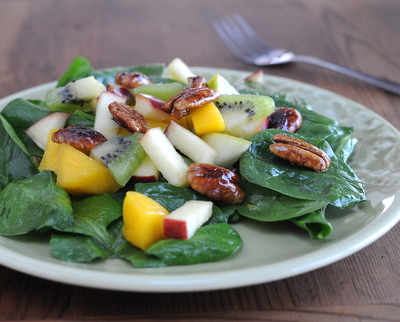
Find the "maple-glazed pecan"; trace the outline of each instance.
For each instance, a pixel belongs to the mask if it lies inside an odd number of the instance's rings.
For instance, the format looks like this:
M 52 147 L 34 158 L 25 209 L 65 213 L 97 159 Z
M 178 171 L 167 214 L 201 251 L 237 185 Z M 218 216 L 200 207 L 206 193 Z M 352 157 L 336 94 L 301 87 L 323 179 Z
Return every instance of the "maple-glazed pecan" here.
M 132 88 L 144 85 L 152 84 L 153 83 L 149 77 L 144 74 L 137 72 L 121 72 L 116 74 L 115 78 L 115 82 L 118 84 L 123 86 L 127 88 Z
M 188 88 L 170 98 L 169 100 L 164 103 L 163 110 L 169 113 L 176 118 L 180 119 L 190 113 L 190 109 L 207 104 L 208 103 L 216 101 L 219 98 L 220 94 L 216 91 L 207 87 L 198 87 L 193 88 Z
M 293 163 L 301 165 L 312 169 L 319 172 L 324 171 L 330 166 L 331 161 L 328 155 L 323 151 L 317 147 L 309 143 L 299 139 L 283 134 L 275 134 L 272 138 L 275 143 L 269 146 L 270 151 L 275 155 L 279 157 L 287 160 Z
M 209 197 L 214 200 L 230 204 L 235 204 L 244 203 L 246 196 L 244 192 L 239 186 L 241 179 L 237 173 L 228 169 L 208 164 L 200 163 L 194 163 L 189 166 L 187 174 L 187 178 L 190 185 L 194 190 Z
M 107 140 L 101 133 L 91 128 L 83 126 L 69 126 L 69 127 L 61 129 L 53 133 L 51 138 L 53 142 L 58 143 L 66 143 L 80 150 L 90 150 L 99 144 Z
M 198 88 L 205 87 L 207 86 L 207 82 L 204 76 L 200 75 L 196 76 L 190 77 L 188 79 L 190 89 L 191 88 Z
M 143 115 L 133 109 L 128 105 L 123 103 L 117 102 L 113 102 L 108 105 L 109 110 L 112 115 L 115 122 L 125 129 L 130 132 L 134 132 L 145 133 L 147 129 L 147 124 Z
M 300 113 L 296 109 L 287 107 L 281 107 L 276 109 L 268 118 L 269 123 L 268 124 L 268 128 L 272 128 L 279 129 L 291 132 L 294 132 L 301 127 L 302 121 L 302 117 Z

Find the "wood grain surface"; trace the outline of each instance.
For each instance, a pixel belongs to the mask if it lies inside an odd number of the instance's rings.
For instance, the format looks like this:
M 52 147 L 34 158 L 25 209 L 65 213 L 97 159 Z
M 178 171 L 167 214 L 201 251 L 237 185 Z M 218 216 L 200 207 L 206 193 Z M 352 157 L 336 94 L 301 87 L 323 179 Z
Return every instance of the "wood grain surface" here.
M 83 56 L 89 59 L 95 68 L 100 68 L 169 61 L 178 56 L 191 65 L 256 71 L 260 68 L 240 62 L 220 40 L 212 28 L 212 21 L 230 14 L 239 13 L 270 43 L 302 54 L 311 55 L 354 69 L 400 82 L 400 0 L 338 0 L 334 1 L 314 0 L 157 0 L 70 0 L 66 1 L 46 0 L 0 0 L 0 97 L 37 85 L 58 79 L 75 56 Z M 218 291 L 164 294 L 116 292 L 65 285 L 37 278 L 0 266 L 0 320 L 84 320 L 193 321 L 400 321 L 400 225 L 398 224 L 378 240 L 359 252 L 335 263 L 308 273 L 271 283 Z M 263 68 L 266 73 L 291 78 L 333 91 L 362 104 L 384 117 L 400 130 L 400 97 L 341 75 L 315 67 L 299 64 Z

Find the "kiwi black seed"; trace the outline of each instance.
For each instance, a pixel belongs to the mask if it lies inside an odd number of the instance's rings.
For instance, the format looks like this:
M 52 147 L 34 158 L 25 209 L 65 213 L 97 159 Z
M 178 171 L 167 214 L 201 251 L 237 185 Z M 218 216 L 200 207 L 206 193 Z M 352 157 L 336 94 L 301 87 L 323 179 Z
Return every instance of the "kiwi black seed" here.
M 107 167 L 114 178 L 120 185 L 125 185 L 129 180 L 136 169 L 147 155 L 138 140 L 144 135 L 140 133 L 134 133 L 129 135 L 120 135 L 100 144 L 91 150 L 91 157 L 101 162 Z

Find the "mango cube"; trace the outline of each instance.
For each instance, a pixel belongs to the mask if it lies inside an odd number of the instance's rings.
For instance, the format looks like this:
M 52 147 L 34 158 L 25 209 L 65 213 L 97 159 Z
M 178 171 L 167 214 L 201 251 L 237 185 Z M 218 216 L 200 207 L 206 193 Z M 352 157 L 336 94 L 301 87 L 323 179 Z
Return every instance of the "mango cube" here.
M 190 110 L 191 119 L 195 132 L 200 136 L 209 133 L 220 133 L 225 131 L 225 123 L 223 118 L 217 106 L 213 103 L 207 103 L 207 104 L 200 106 Z
M 101 163 L 91 158 L 84 153 L 67 144 L 63 143 L 60 148 L 58 159 L 57 186 L 58 185 L 72 195 L 80 196 L 87 195 L 100 195 L 106 193 L 113 193 L 118 190 L 120 186 L 111 175 L 107 168 Z
M 163 239 L 163 218 L 167 216 L 169 213 L 161 204 L 143 194 L 133 191 L 127 191 L 123 204 L 123 217 L 124 225 L 122 230 L 124 238 L 130 243 L 144 251 L 149 246 L 159 240 Z
M 51 139 L 53 133 L 57 131 L 58 130 L 54 129 L 50 131 L 50 132 L 45 150 L 41 161 L 39 165 L 39 171 L 48 170 L 54 171 L 57 175 L 58 171 L 58 156 L 61 145 L 61 144 L 53 142 Z

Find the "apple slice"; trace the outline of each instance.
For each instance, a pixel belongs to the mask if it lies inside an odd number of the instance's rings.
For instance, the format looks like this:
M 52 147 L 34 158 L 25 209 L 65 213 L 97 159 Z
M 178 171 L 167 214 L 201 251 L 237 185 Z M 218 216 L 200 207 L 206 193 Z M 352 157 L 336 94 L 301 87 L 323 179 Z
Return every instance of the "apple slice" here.
M 130 181 L 132 183 L 138 183 L 157 182 L 159 178 L 159 175 L 160 171 L 159 171 L 154 163 L 149 156 L 146 156 L 146 157 L 134 172 Z
M 264 74 L 265 73 L 261 70 L 260 70 L 253 73 L 247 77 L 246 76 L 245 81 L 250 82 L 258 83 L 261 84 L 265 84 L 266 82 Z
M 183 62 L 181 58 L 175 58 L 168 64 L 167 69 L 168 72 L 171 78 L 171 79 L 184 83 L 188 83 L 188 77 L 192 77 L 196 75 L 190 70 L 190 69 L 187 65 L 187 64 Z
M 148 130 L 139 141 L 145 151 L 168 182 L 173 185 L 181 187 L 185 187 L 189 185 L 188 181 L 186 177 L 188 167 L 181 155 L 177 152 L 172 144 L 168 139 L 161 128 L 157 127 Z
M 171 115 L 162 109 L 165 101 L 159 98 L 152 95 L 146 94 L 136 94 L 136 101 L 134 109 L 145 117 L 154 120 L 159 121 L 163 121 L 171 117 Z
M 109 92 L 125 97 L 126 97 L 126 104 L 130 105 L 135 103 L 135 99 L 132 93 L 126 88 L 118 84 L 114 83 L 108 83 L 106 87 Z
M 69 118 L 70 114 L 65 112 L 54 112 L 44 117 L 33 124 L 26 130 L 27 135 L 37 144 L 37 146 L 44 150 L 45 150 L 51 130 L 58 130 L 64 127 L 68 118 Z
M 207 144 L 217 151 L 217 156 L 215 160 L 214 165 L 226 168 L 233 166 L 234 164 L 244 152 L 248 149 L 252 142 L 247 140 L 223 133 L 210 133 L 202 136 L 201 137 Z
M 169 140 L 175 147 L 192 160 L 197 163 L 204 163 L 213 164 L 217 156 L 217 151 L 216 151 L 199 137 L 187 129 L 180 125 L 172 120 L 165 131 L 165 134 Z
M 219 74 L 215 74 L 207 83 L 208 87 L 217 91 L 221 94 L 229 94 L 227 95 L 235 94 L 239 94 L 235 87 L 232 86 L 224 77 Z
M 108 140 L 118 135 L 119 126 L 112 118 L 112 116 L 108 108 L 109 104 L 116 102 L 125 103 L 127 98 L 123 96 L 110 92 L 106 91 L 101 93 L 98 99 L 96 110 L 94 129 L 104 135 Z
M 211 217 L 213 204 L 211 201 L 190 200 L 186 202 L 183 206 L 173 211 L 165 217 L 163 219 L 163 229 L 165 238 L 180 239 L 186 240 L 191 238 L 194 234 L 198 228 L 199 228 Z

